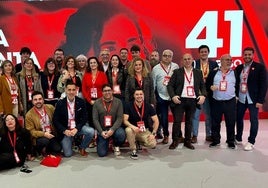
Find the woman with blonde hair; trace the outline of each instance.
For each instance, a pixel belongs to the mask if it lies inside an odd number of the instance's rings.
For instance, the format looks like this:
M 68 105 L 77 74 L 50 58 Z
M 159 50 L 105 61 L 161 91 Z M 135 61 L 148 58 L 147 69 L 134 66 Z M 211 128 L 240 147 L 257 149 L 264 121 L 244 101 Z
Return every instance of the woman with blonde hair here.
M 40 77 L 38 73 L 36 73 L 34 66 L 34 60 L 31 58 L 26 58 L 23 63 L 23 65 L 22 69 L 18 74 L 17 72 L 17 77 L 19 84 L 20 89 L 22 98 L 23 111 L 23 115 L 24 115 L 28 112 L 27 111 L 31 109 L 33 105 L 32 104 L 32 95 L 33 91 L 39 91 L 43 93 L 42 87 L 41 85 L 41 81 Z
M 150 104 L 155 106 L 155 97 L 152 78 L 147 68 L 146 68 L 144 60 L 141 58 L 134 58 L 130 65 L 128 69 L 128 73 L 129 73 L 126 83 L 125 92 L 125 101 L 128 102 L 133 101 L 133 95 L 136 88 L 140 88 L 143 90 L 144 94 L 144 100 Z

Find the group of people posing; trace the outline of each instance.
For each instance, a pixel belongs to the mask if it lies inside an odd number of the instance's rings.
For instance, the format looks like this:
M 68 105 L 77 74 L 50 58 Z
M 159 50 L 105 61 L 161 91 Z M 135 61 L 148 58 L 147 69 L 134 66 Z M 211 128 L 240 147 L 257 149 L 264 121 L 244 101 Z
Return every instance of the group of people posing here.
M 121 155 L 120 146 L 127 142 L 131 151 L 130 155 L 131 159 L 138 159 L 137 150 L 142 146 L 155 149 L 158 139 L 162 139 L 161 144 L 169 144 L 169 123 L 168 116 L 170 108 L 173 115 L 172 142 L 168 149 L 174 149 L 182 142 L 186 148 L 195 149 L 193 144 L 197 142 L 200 111 L 204 110 L 206 117 L 206 141 L 211 142 L 209 147 L 217 147 L 220 143 L 220 125 L 224 114 L 227 133 L 227 138 L 226 142 L 229 148 L 234 149 L 236 144 L 242 144 L 243 122 L 245 111 L 249 108 L 251 128 L 247 143 L 243 149 L 248 150 L 253 149 L 258 129 L 258 112 L 264 102 L 267 88 L 265 67 L 261 64 L 253 61 L 254 49 L 250 47 L 244 48 L 243 53 L 244 63 L 232 70 L 232 57 L 228 54 L 222 55 L 220 59 L 220 68 L 216 62 L 208 60 L 209 50 L 208 45 L 201 45 L 199 49 L 200 59 L 194 60 L 190 53 L 183 54 L 180 69 L 177 63 L 172 62 L 173 52 L 168 49 L 163 51 L 161 57 L 157 51 L 152 51 L 150 60 L 145 60 L 140 57 L 140 47 L 135 45 L 130 48 L 132 60 L 128 60 L 129 49 L 122 48 L 119 55 L 115 54 L 111 55 L 108 49 L 101 50 L 99 57 L 87 57 L 83 55 L 65 57 L 63 49 L 56 49 L 53 58 L 48 58 L 44 65 L 44 71 L 40 72 L 30 57 L 32 51 L 26 47 L 21 49 L 22 63 L 15 66 L 8 60 L 4 60 L 1 65 L 2 73 L 0 77 L 0 110 L 3 120 L 0 132 L 0 169 L 5 169 L 23 165 L 26 159 L 33 160 L 35 155 L 60 154 L 70 158 L 73 154 L 73 145 L 78 146 L 79 155 L 86 157 L 88 154 L 87 149 L 92 141 L 96 138 L 97 155 L 103 157 L 107 155 L 111 145 L 116 156 Z M 19 115 L 25 117 L 25 123 L 21 126 L 18 120 Z M 181 124 L 184 119 L 185 123 L 184 137 L 181 128 Z M 238 127 L 235 135 L 235 123 Z

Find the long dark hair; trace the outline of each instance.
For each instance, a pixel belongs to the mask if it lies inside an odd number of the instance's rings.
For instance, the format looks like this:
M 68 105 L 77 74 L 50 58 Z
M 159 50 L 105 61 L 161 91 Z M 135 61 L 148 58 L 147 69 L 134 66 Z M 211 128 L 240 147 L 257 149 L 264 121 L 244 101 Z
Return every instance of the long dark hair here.
M 3 125 L 2 129 L 4 132 L 5 133 L 9 132 L 8 131 L 7 125 L 6 124 L 6 120 L 8 116 L 12 116 L 15 120 L 15 132 L 20 131 L 22 128 L 19 123 L 18 119 L 15 115 L 11 114 L 6 114 L 3 119 Z

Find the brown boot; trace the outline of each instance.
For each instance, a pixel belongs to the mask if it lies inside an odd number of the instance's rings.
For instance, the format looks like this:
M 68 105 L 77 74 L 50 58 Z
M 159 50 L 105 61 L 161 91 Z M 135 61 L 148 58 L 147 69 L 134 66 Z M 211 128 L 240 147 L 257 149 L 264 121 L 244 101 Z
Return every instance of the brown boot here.
M 191 139 L 191 143 L 197 143 L 197 136 L 193 136 Z
M 178 142 L 179 143 L 184 143 L 184 137 L 179 137 Z
M 86 157 L 88 156 L 88 152 L 85 151 L 85 149 L 79 149 L 79 152 L 81 156 Z
M 168 144 L 169 138 L 168 136 L 164 136 L 164 138 L 162 142 L 162 144 Z

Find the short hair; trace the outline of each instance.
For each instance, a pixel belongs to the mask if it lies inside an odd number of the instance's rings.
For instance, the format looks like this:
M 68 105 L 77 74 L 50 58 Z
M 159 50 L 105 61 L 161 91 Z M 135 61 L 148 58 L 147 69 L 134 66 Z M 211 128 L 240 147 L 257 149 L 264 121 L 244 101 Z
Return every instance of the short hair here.
M 76 87 L 76 84 L 71 80 L 73 79 L 67 79 L 65 84 L 65 88 L 67 88 L 68 85 L 75 85 Z
M 140 48 L 138 45 L 134 44 L 130 49 L 131 53 L 133 51 L 139 51 L 139 53 L 141 49 Z
M 252 47 L 247 47 L 243 49 L 243 52 L 248 51 L 252 51 L 254 54 L 254 48 Z
M 32 98 L 37 95 L 41 95 L 42 97 L 43 98 L 44 98 L 44 94 L 42 92 L 38 91 L 33 91 L 32 96 Z
M 198 50 L 200 53 L 201 49 L 207 48 L 205 49 L 209 50 L 207 51 L 210 52 L 210 50 L 208 46 L 209 45 L 202 45 L 200 46 L 199 46 Z
M 133 93 L 133 95 L 134 95 L 136 91 L 142 91 L 144 93 L 143 89 L 140 87 L 136 87 Z
M 32 51 L 27 47 L 22 47 L 20 51 L 20 55 L 22 55 L 24 53 L 30 54 L 31 56 Z
M 121 53 L 121 51 L 126 50 L 128 52 L 130 51 L 126 48 L 121 48 L 120 51 Z
M 64 54 L 64 50 L 60 48 L 58 48 L 54 51 L 54 55 L 56 51 L 58 51 L 63 52 L 63 56 Z
M 105 87 L 110 87 L 112 90 L 112 88 L 111 84 L 108 83 L 104 84 L 102 86 L 102 92 Z

